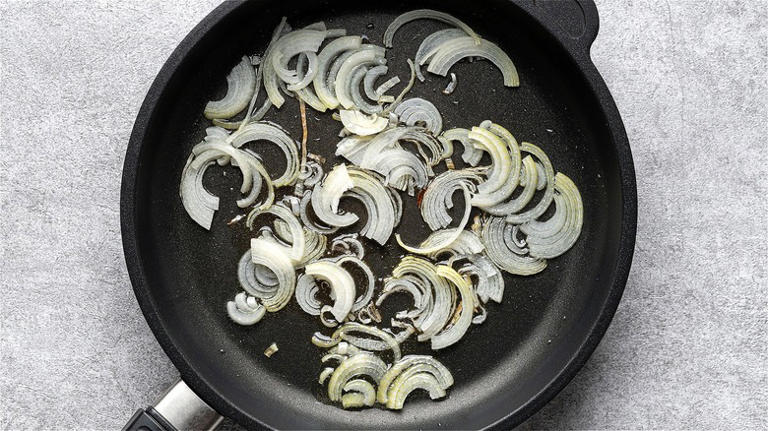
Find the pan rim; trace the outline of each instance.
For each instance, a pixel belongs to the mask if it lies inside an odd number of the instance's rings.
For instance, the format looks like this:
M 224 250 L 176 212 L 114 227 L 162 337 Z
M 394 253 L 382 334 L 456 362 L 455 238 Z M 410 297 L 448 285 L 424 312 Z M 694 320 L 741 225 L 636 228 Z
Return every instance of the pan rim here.
M 213 27 L 244 4 L 246 0 L 236 0 L 222 3 L 199 22 L 179 44 L 166 61 L 148 91 L 137 116 L 129 141 L 123 168 L 120 205 L 122 240 L 127 269 L 139 305 L 149 326 L 159 343 L 189 387 L 217 411 L 246 425 L 271 429 L 269 425 L 239 409 L 195 371 L 170 337 L 159 316 L 150 294 L 151 289 L 142 264 L 136 232 L 137 223 L 136 199 L 138 172 L 144 142 L 157 106 L 170 82 L 184 61 Z M 622 203 L 621 232 L 610 288 L 597 319 L 593 324 L 588 336 L 556 376 L 524 404 L 488 426 L 509 428 L 517 426 L 530 417 L 550 401 L 573 379 L 595 350 L 608 328 L 620 301 L 628 278 L 634 251 L 637 217 L 637 197 L 634 165 L 628 140 L 618 109 L 604 81 L 589 57 L 589 47 L 575 47 L 573 41 L 558 35 L 541 15 L 517 4 L 523 13 L 550 32 L 578 66 L 590 90 L 600 102 L 617 156 Z M 596 8 L 592 3 L 589 8 L 596 18 Z

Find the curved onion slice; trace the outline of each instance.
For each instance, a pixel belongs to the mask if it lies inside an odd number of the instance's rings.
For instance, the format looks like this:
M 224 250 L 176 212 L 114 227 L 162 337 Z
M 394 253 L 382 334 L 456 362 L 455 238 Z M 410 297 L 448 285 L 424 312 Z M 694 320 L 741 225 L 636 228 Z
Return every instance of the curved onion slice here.
M 324 384 L 325 382 L 335 370 L 335 368 L 329 367 L 325 367 L 319 376 L 318 381 L 319 384 Z
M 256 87 L 256 72 L 250 60 L 247 56 L 243 56 L 241 62 L 236 65 L 227 76 L 227 93 L 223 98 L 217 101 L 211 101 L 207 103 L 204 112 L 205 117 L 209 119 L 224 119 L 233 117 L 247 107 Z
M 444 253 L 449 253 L 454 256 L 472 255 L 482 253 L 485 248 L 479 237 L 473 232 L 466 230 L 462 230 L 457 239 L 453 241 L 450 245 L 446 247 L 431 253 L 428 256 L 434 259 Z M 420 244 L 420 248 L 429 248 L 436 244 L 441 244 L 445 242 L 445 238 L 454 235 L 453 229 L 441 229 L 434 232 Z
M 384 48 L 374 46 L 369 48 L 361 48 L 348 57 L 342 64 L 336 77 L 335 84 L 335 92 L 340 105 L 346 109 L 350 109 L 355 106 L 350 94 L 349 89 L 347 85 L 350 81 L 353 70 L 361 66 L 381 65 L 386 63 L 384 56 Z
M 327 261 L 319 261 L 308 264 L 305 268 L 305 274 L 321 280 L 325 281 L 329 284 L 335 304 L 331 307 L 325 306 L 321 309 L 321 313 L 328 312 L 333 315 L 337 322 L 343 322 L 351 311 L 355 300 L 355 284 L 351 275 L 338 264 Z
M 416 20 L 425 19 L 430 19 L 440 21 L 454 26 L 464 31 L 469 36 L 475 40 L 480 41 L 480 37 L 466 24 L 460 20 L 446 13 L 428 9 L 420 9 L 407 12 L 400 15 L 387 27 L 384 36 L 384 45 L 388 48 L 392 48 L 393 39 L 395 34 L 399 28 L 408 23 Z
M 364 77 L 363 82 L 364 90 L 367 97 L 372 100 L 378 101 L 381 95 L 376 90 L 374 87 L 376 80 L 380 77 L 385 75 L 388 71 L 388 67 L 385 65 L 378 65 L 367 70 Z
M 351 309 L 352 313 L 358 311 L 367 306 L 370 302 L 375 289 L 375 277 L 369 266 L 359 258 L 355 256 L 345 255 L 347 256 L 342 256 L 336 259 L 336 263 L 340 266 L 346 263 L 349 263 L 358 267 L 365 275 L 367 281 L 367 285 L 364 291 L 356 299 Z
M 355 186 L 348 172 L 345 164 L 341 164 L 336 166 L 329 172 L 324 181 L 316 186 L 311 194 L 311 199 L 312 207 L 316 215 L 320 220 L 328 225 L 335 226 L 348 226 L 354 224 L 358 219 L 357 215 L 350 213 L 340 213 L 338 208 L 340 200 L 344 192 Z
M 462 160 L 466 163 L 472 166 L 477 166 L 481 159 L 483 154 L 483 152 L 475 147 L 469 140 L 468 136 L 469 130 L 461 128 L 457 128 L 444 131 L 440 138 L 446 146 L 450 143 L 452 148 L 452 141 L 457 141 L 461 143 L 464 149 L 462 156 Z
M 347 130 L 359 136 L 364 136 L 373 135 L 383 130 L 387 127 L 388 123 L 387 119 L 376 114 L 368 115 L 356 110 L 347 110 L 341 109 L 339 113 L 342 123 Z
M 481 208 L 487 208 L 496 205 L 509 198 L 513 193 L 519 183 L 519 178 L 521 166 L 521 157 L 519 147 L 517 142 L 511 133 L 506 129 L 496 124 L 489 121 L 485 121 L 481 124 L 481 128 L 487 129 L 498 139 L 488 138 L 486 133 L 485 141 L 479 144 L 485 150 L 488 145 L 495 145 L 501 158 L 501 164 L 509 162 L 509 171 L 506 171 L 495 163 L 492 166 L 489 175 L 489 182 L 492 176 L 500 175 L 507 175 L 499 187 L 494 190 L 483 190 L 483 185 L 478 186 L 479 193 L 473 196 L 472 205 Z M 477 131 L 474 129 L 468 134 L 468 138 L 472 139 L 480 135 L 473 135 Z M 493 159 L 493 154 L 491 151 L 491 156 Z
M 344 194 L 355 198 L 363 203 L 368 214 L 367 221 L 361 230 L 361 234 L 383 245 L 388 241 L 396 224 L 399 220 L 395 202 L 392 195 L 383 184 L 381 179 L 376 175 L 357 168 L 351 168 L 348 170 L 353 186 Z
M 448 40 L 440 45 L 434 55 L 431 59 L 427 71 L 445 77 L 453 65 L 464 58 L 471 57 L 475 58 L 480 57 L 488 60 L 496 66 L 502 72 L 504 85 L 508 87 L 515 87 L 519 86 L 519 79 L 517 71 L 514 64 L 507 54 L 496 45 L 484 39 L 480 39 L 479 43 L 471 37 L 463 36 Z
M 342 361 L 332 374 L 328 383 L 328 394 L 331 401 L 337 402 L 341 400 L 343 389 L 347 383 L 355 377 L 362 376 L 367 376 L 377 383 L 383 376 L 386 371 L 387 367 L 383 361 L 373 354 L 369 352 L 360 352 L 350 356 Z
M 280 82 L 287 82 L 294 85 L 300 81 L 295 71 L 290 71 L 286 67 L 290 58 L 303 52 L 316 53 L 326 36 L 326 31 L 301 29 L 290 32 L 281 37 L 271 45 L 263 61 L 264 85 L 268 96 L 272 103 L 278 108 L 282 106 L 285 100 L 280 93 L 279 86 Z
M 473 204 L 480 198 L 501 188 L 507 181 L 512 170 L 512 160 L 509 152 L 505 144 L 498 136 L 486 129 L 479 127 L 473 127 L 468 134 L 468 138 L 479 148 L 489 153 L 492 160 L 490 170 L 488 173 L 488 178 L 477 187 L 478 193 L 473 199 Z
M 420 98 L 410 98 L 402 102 L 395 108 L 394 112 L 399 118 L 400 122 L 410 126 L 414 126 L 422 122 L 424 123 L 426 128 L 434 135 L 439 135 L 442 130 L 442 118 L 437 108 L 430 101 Z
M 250 249 L 248 249 L 241 258 L 238 264 L 238 279 L 242 288 L 247 292 L 258 298 L 273 297 L 278 287 L 278 281 L 272 270 L 267 267 L 261 266 L 257 266 L 253 263 Z
M 255 297 L 247 295 L 244 291 L 236 295 L 234 301 L 227 302 L 227 312 L 230 318 L 236 323 L 245 326 L 253 325 L 259 322 L 263 317 L 266 310 L 261 304 L 259 304 Z
M 365 255 L 365 250 L 362 243 L 357 238 L 356 232 L 351 234 L 340 235 L 333 239 L 331 243 L 331 251 L 340 251 L 343 253 L 350 253 L 356 255 L 359 259 L 363 259 Z
M 462 308 L 458 319 L 454 324 L 431 338 L 431 346 L 433 350 L 441 349 L 454 344 L 460 340 L 466 332 L 472 322 L 472 317 L 475 306 L 475 294 L 472 289 L 471 283 L 463 277 L 451 267 L 446 265 L 437 265 L 437 274 L 455 286 L 460 294 Z
M 324 254 L 327 246 L 327 239 L 325 235 L 318 233 L 304 227 L 304 242 L 305 240 L 304 254 L 300 260 L 294 262 L 295 269 L 301 268 L 309 262 L 315 260 Z M 293 233 L 289 224 L 277 218 L 273 223 L 276 236 L 287 243 L 293 244 Z
M 318 98 L 328 109 L 335 109 L 339 103 L 335 95 L 335 91 L 330 90 L 328 86 L 328 72 L 331 65 L 331 61 L 343 52 L 356 50 L 361 47 L 362 39 L 358 36 L 345 36 L 334 40 L 327 44 L 320 52 L 318 56 L 318 68 L 313 81 L 313 85 Z
M 295 298 L 300 307 L 308 314 L 314 316 L 320 316 L 322 304 L 317 298 L 317 294 L 319 293 L 319 288 L 312 277 L 306 274 L 303 274 L 298 278 L 295 290 Z
M 305 239 L 304 230 L 296 216 L 287 208 L 280 205 L 275 205 L 266 210 L 254 209 L 248 216 L 246 220 L 246 226 L 253 230 L 253 222 L 259 215 L 266 214 L 271 214 L 277 217 L 288 225 L 291 233 L 291 245 L 290 249 L 286 251 L 291 260 L 295 263 L 301 261 L 305 254 Z
M 343 389 L 345 393 L 341 398 L 343 409 L 362 407 L 369 407 L 374 405 L 376 398 L 376 391 L 372 384 L 363 379 L 354 379 L 347 382 Z
M 286 157 L 286 170 L 281 176 L 272 181 L 275 186 L 279 187 L 291 184 L 295 181 L 299 174 L 300 166 L 300 160 L 298 150 L 298 144 L 290 137 L 286 131 L 276 124 L 268 122 L 252 122 L 232 134 L 229 139 L 234 147 L 239 148 L 250 142 L 259 141 L 264 140 L 273 143 L 279 147 Z
M 554 189 L 555 183 L 554 170 L 550 161 L 546 154 L 538 147 L 524 141 L 521 146 L 521 151 L 531 154 L 539 160 L 544 170 L 546 182 L 546 187 L 544 191 L 544 195 L 534 207 L 520 213 L 514 213 L 507 215 L 507 222 L 515 224 L 521 224 L 536 219 L 546 212 L 554 197 Z
M 266 307 L 267 311 L 274 312 L 283 308 L 289 301 L 294 292 L 296 275 L 292 260 L 286 252 L 285 248 L 273 241 L 262 238 L 255 238 L 251 240 L 251 253 L 253 264 L 260 265 L 270 268 L 277 278 L 278 286 L 273 296 L 262 298 L 262 303 Z
M 399 245 L 406 250 L 412 253 L 419 254 L 430 254 L 448 247 L 460 236 L 461 232 L 468 223 L 471 211 L 471 205 L 465 205 L 465 211 L 462 219 L 452 234 L 445 237 L 442 242 L 434 244 L 428 247 L 414 247 L 404 244 L 399 234 L 396 234 L 396 239 Z M 462 187 L 465 202 L 470 202 L 471 198 L 471 192 L 466 184 L 462 184 L 461 189 Z
M 439 46 L 446 41 L 451 39 L 465 35 L 465 32 L 460 29 L 454 28 L 447 29 L 436 31 L 425 38 L 420 45 L 414 58 L 416 73 L 419 80 L 423 82 L 425 79 L 421 71 L 420 66 L 427 64 L 436 51 Z
M 487 213 L 497 216 L 505 216 L 519 211 L 525 207 L 531 200 L 535 194 L 538 180 L 536 164 L 530 156 L 526 156 L 522 161 L 522 169 L 519 178 L 519 185 L 523 186 L 522 192 L 516 197 L 509 200 L 484 209 Z
M 311 206 L 311 198 L 313 193 L 309 191 L 305 191 L 301 199 L 299 209 L 299 215 L 302 221 L 307 228 L 312 231 L 319 234 L 331 234 L 337 231 L 340 228 L 336 226 L 321 226 L 310 217 L 309 210 Z
M 423 373 L 428 373 L 434 376 L 443 390 L 447 389 L 454 384 L 454 380 L 449 370 L 441 363 L 436 359 L 431 356 L 423 355 L 406 355 L 390 367 L 382 377 L 379 382 L 377 393 L 377 401 L 382 404 L 385 404 L 399 392 L 404 382 L 410 377 L 406 377 L 398 382 L 398 378 L 406 373 L 406 376 Z
M 362 349 L 366 349 L 366 346 L 361 345 L 368 341 L 382 341 L 383 347 L 378 344 L 371 344 L 375 347 L 380 348 L 371 348 L 366 350 L 392 350 L 395 361 L 400 360 L 401 354 L 398 341 L 390 334 L 378 328 L 354 322 L 348 322 L 339 327 L 330 338 L 317 331 L 312 338 L 312 343 L 318 347 L 329 348 L 338 344 L 343 340 Z M 379 340 L 366 339 L 354 336 L 354 332 L 378 338 Z
M 457 271 L 461 274 L 476 278 L 475 291 L 480 300 L 484 303 L 490 299 L 498 303 L 502 302 L 505 285 L 502 274 L 496 266 L 486 257 L 481 255 L 476 254 L 465 256 L 469 262 Z
M 520 225 L 520 230 L 527 235 L 526 241 L 528 246 L 530 255 L 539 258 L 554 258 L 566 252 L 573 245 L 580 235 L 583 221 L 583 207 L 580 194 L 573 181 L 562 173 L 557 173 L 555 177 L 555 194 L 554 198 L 555 212 L 553 216 L 545 221 L 534 220 Z
M 369 68 L 366 66 L 359 66 L 353 70 L 348 85 L 348 92 L 354 104 L 355 108 L 367 114 L 374 114 L 382 112 L 383 108 L 380 104 L 368 102 L 361 92 L 360 88 Z M 370 99 L 378 103 L 378 97 Z
M 455 191 L 466 189 L 475 190 L 475 182 L 481 182 L 481 177 L 476 170 L 466 169 L 464 170 L 450 170 L 443 173 L 434 178 L 426 188 L 421 201 L 420 208 L 421 213 L 424 220 L 429 226 L 432 231 L 447 227 L 452 220 L 447 210 L 453 208 L 453 195 Z M 470 205 L 470 203 L 464 203 Z
M 497 267 L 509 273 L 519 275 L 531 275 L 540 272 L 546 268 L 546 260 L 520 255 L 510 248 L 511 243 L 508 239 L 513 235 L 513 226 L 500 217 L 489 217 L 482 226 L 482 231 L 481 236 L 485 246 L 487 255 Z
M 192 219 L 206 229 L 210 230 L 214 214 L 219 206 L 219 199 L 205 190 L 202 180 L 206 169 L 216 161 L 230 162 L 239 168 L 243 176 L 243 180 L 240 191 L 249 195 L 237 201 L 238 206 L 245 207 L 253 204 L 259 193 L 259 189 L 254 186 L 262 181 L 254 178 L 262 177 L 267 188 L 268 195 L 259 208 L 266 208 L 270 206 L 274 198 L 274 193 L 271 181 L 268 174 L 259 160 L 253 153 L 235 148 L 228 144 L 223 139 L 202 142 L 194 147 L 182 172 L 182 178 L 180 186 L 180 195 L 185 209 Z M 209 128 L 209 135 L 211 130 L 216 128 Z

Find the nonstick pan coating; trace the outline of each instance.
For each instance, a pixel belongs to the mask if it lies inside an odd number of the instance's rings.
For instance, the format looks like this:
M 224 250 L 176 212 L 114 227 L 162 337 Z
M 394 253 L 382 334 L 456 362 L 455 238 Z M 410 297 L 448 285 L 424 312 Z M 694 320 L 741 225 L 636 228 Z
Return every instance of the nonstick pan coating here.
M 556 12 L 546 5 L 495 0 L 478 2 L 449 1 L 429 2 L 315 2 L 258 1 L 224 4 L 201 23 L 172 55 L 151 89 L 135 125 L 125 164 L 122 204 L 122 224 L 127 263 L 140 305 L 156 336 L 189 385 L 212 406 L 246 426 L 285 428 L 428 428 L 479 428 L 494 425 L 515 426 L 539 408 L 567 383 L 591 353 L 608 324 L 623 290 L 633 251 L 636 213 L 634 173 L 624 130 L 610 96 L 587 54 L 598 27 L 593 3 L 568 3 Z M 224 76 L 243 54 L 262 52 L 273 29 L 284 14 L 294 29 L 323 19 L 330 28 L 343 27 L 351 34 L 364 34 L 379 45 L 385 28 L 398 13 L 428 6 L 454 14 L 508 53 L 518 68 L 522 86 L 511 90 L 501 86 L 501 74 L 487 62 L 460 63 L 451 70 L 458 75 L 458 87 L 450 97 L 440 93 L 449 80 L 429 74 L 426 84 L 417 84 L 409 95 L 427 98 L 441 110 L 445 128 L 473 126 L 488 118 L 508 128 L 520 141 L 530 141 L 545 149 L 556 169 L 570 176 L 580 189 L 584 203 L 584 230 L 574 247 L 562 257 L 550 260 L 546 271 L 531 277 L 507 276 L 504 303 L 489 305 L 486 323 L 473 326 L 460 343 L 435 354 L 456 376 L 448 398 L 436 403 L 423 396 L 412 396 L 401 413 L 382 410 L 345 411 L 322 402 L 324 392 L 317 383 L 321 351 L 310 343 L 310 336 L 322 326 L 293 302 L 285 310 L 267 316 L 255 327 L 240 327 L 229 320 L 223 305 L 240 290 L 236 276 L 237 262 L 252 235 L 240 224 L 228 228 L 225 223 L 238 213 L 235 203 L 240 181 L 240 172 L 230 167 L 209 169 L 205 184 L 222 199 L 210 233 L 193 222 L 184 211 L 178 193 L 181 170 L 192 146 L 201 140 L 209 123 L 201 115 L 205 103 L 224 94 Z M 423 37 L 444 25 L 422 21 L 401 28 L 388 55 L 390 72 L 407 78 L 406 57 L 412 57 Z M 340 126 L 324 114 L 309 110 L 309 151 L 329 157 L 326 169 L 338 161 L 332 157 Z M 272 110 L 267 119 L 280 123 L 298 140 L 301 132 L 297 103 L 290 99 L 280 111 Z M 399 231 L 412 244 L 427 234 L 414 203 L 409 201 Z M 392 247 L 372 251 L 368 260 L 378 276 L 386 276 L 402 253 Z M 279 173 L 284 163 L 274 147 L 264 155 L 270 172 Z M 281 349 L 270 359 L 262 351 L 274 341 Z M 405 344 L 406 353 L 426 352 L 424 345 Z

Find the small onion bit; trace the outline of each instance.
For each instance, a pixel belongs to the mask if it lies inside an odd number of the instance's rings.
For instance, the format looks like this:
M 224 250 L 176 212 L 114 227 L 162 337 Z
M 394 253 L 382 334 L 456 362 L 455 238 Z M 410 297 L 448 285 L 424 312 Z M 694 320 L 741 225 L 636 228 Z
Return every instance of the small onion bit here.
M 436 136 L 440 134 L 442 130 L 442 117 L 436 106 L 427 100 L 420 98 L 410 98 L 400 103 L 393 112 L 398 116 L 400 122 L 410 126 L 414 126 L 424 122 L 424 127 L 429 130 L 432 134 Z
M 451 80 L 447 85 L 443 91 L 442 90 L 443 94 L 448 95 L 452 94 L 455 90 L 457 85 L 457 77 L 455 73 L 451 72 L 450 74 Z
M 229 301 L 226 306 L 228 314 L 231 320 L 240 325 L 247 326 L 253 325 L 259 322 L 263 317 L 266 311 L 265 307 L 262 306 L 255 297 L 249 295 L 245 292 L 240 292 L 235 297 L 234 301 Z
M 235 66 L 227 76 L 227 91 L 225 96 L 221 99 L 217 101 L 211 101 L 207 103 L 204 112 L 205 117 L 209 119 L 227 119 L 236 115 L 247 107 L 256 87 L 256 72 L 250 60 L 247 56 L 243 56 L 241 61 Z

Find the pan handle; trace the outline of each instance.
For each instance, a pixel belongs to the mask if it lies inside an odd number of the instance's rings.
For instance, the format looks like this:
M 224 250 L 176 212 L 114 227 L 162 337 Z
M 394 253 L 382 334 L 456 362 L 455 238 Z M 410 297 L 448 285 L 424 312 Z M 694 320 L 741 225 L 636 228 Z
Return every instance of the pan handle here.
M 599 28 L 599 16 L 594 0 L 533 0 L 533 6 L 531 10 L 536 16 L 556 34 L 564 45 L 577 55 L 584 55 L 588 57 L 591 46 L 597 36 Z
M 168 431 L 197 430 L 206 431 L 215 429 L 221 422 L 223 418 L 195 394 L 182 380 L 178 380 L 151 406 L 136 411 L 127 424 L 123 427 L 122 431 Z

